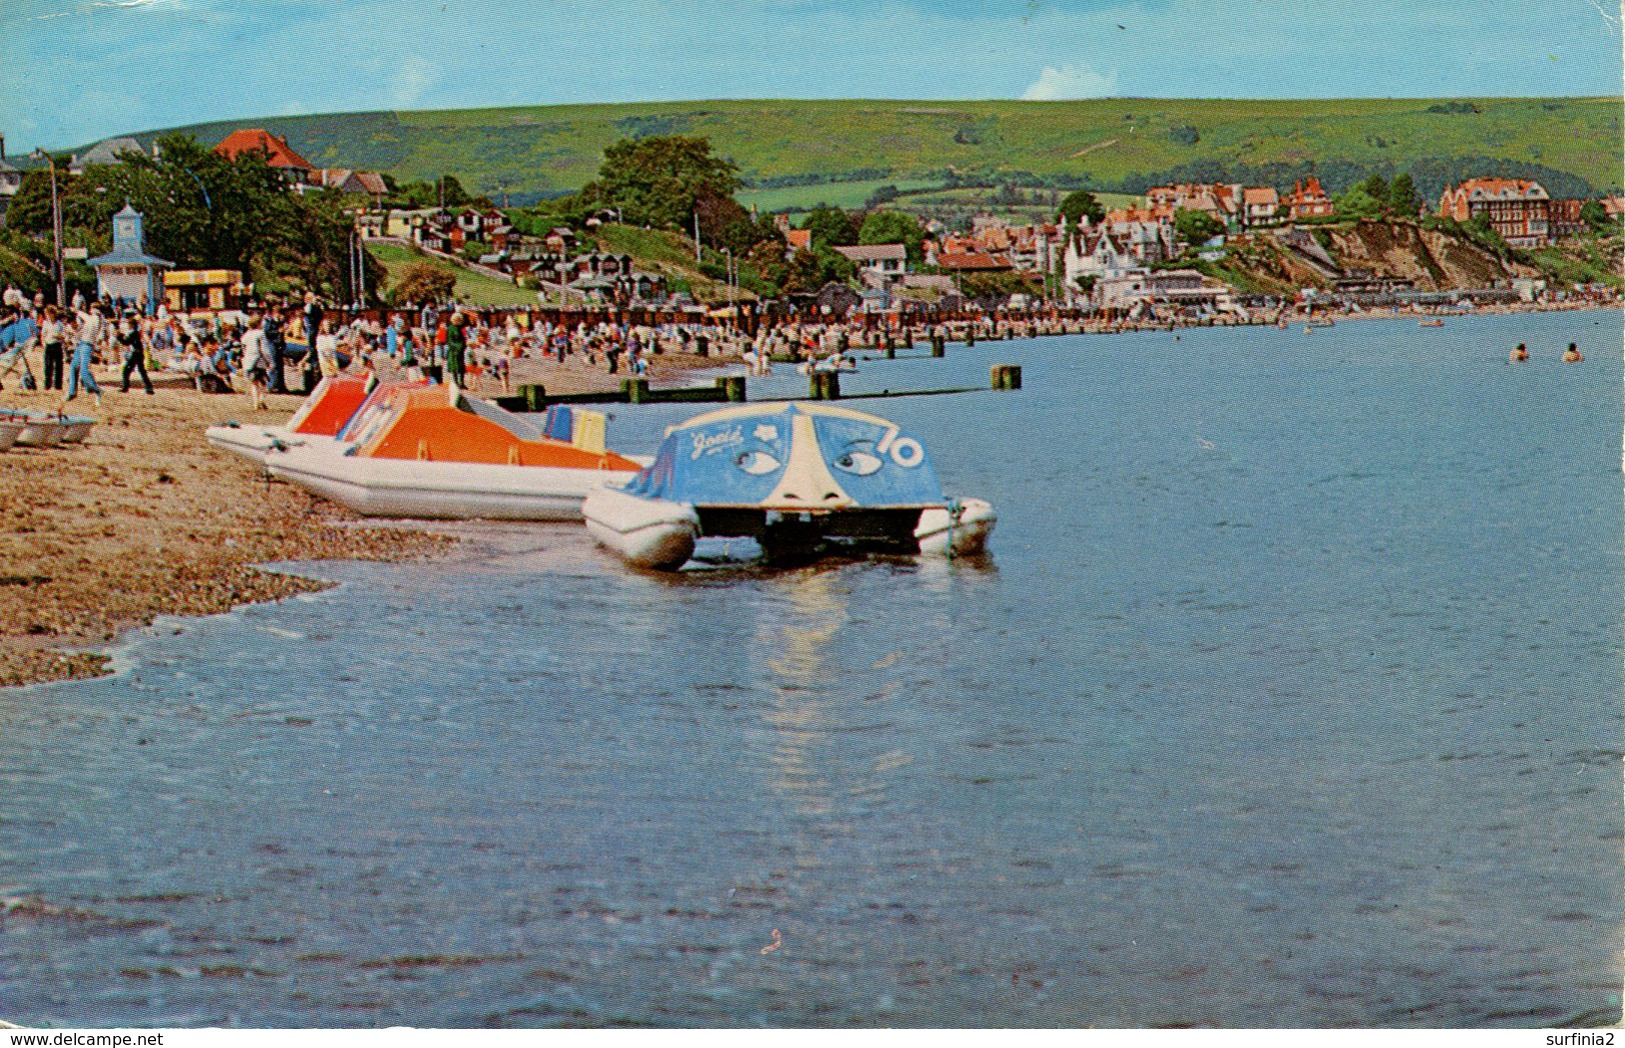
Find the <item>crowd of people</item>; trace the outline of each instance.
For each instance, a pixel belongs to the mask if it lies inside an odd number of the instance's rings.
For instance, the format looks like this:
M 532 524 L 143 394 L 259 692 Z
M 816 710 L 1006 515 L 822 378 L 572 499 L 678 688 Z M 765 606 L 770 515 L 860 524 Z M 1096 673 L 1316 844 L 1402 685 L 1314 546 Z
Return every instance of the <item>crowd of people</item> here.
M 916 339 L 1015 337 L 1083 330 L 1073 323 L 988 318 L 974 322 L 885 328 L 877 318 L 792 317 L 779 323 L 758 323 L 748 332 L 707 314 L 656 323 L 635 323 L 608 313 L 583 317 L 540 310 L 489 310 L 453 302 L 378 313 L 335 308 L 308 292 L 302 298 L 192 314 L 173 314 L 161 304 L 152 310 L 105 300 L 87 303 L 77 293 L 70 307 L 57 308 L 7 287 L 2 322 L 22 317 L 37 325 L 46 390 L 64 390 L 64 404 L 84 390 L 101 398 L 94 368 L 119 366 L 120 388 L 127 392 L 136 378 L 152 393 L 151 371 L 183 375 L 200 390 L 244 392 L 256 410 L 269 407 L 268 396 L 311 390 L 323 376 L 387 369 L 386 375 L 455 383 L 481 395 L 512 394 L 514 365 L 527 359 L 526 374 L 544 376 L 549 363 L 634 378 L 654 377 L 665 354 L 742 361 L 754 376 L 770 373 L 773 361 L 801 362 L 803 369 L 850 369 L 857 348 L 879 349 L 888 337 L 904 348 Z M 0 384 L 7 378 L 6 358 L 0 355 Z

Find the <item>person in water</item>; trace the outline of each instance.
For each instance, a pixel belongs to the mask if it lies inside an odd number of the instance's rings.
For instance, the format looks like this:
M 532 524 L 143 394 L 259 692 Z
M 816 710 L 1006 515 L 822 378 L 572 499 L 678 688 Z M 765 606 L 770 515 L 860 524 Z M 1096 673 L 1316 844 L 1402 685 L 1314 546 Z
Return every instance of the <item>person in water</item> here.
M 1509 356 L 1509 362 L 1527 362 L 1529 358 L 1528 351 L 1524 343 L 1519 343 Z
M 1568 344 L 1567 349 L 1561 358 L 1563 362 L 1570 363 L 1581 362 L 1584 358 L 1577 348 L 1577 344 L 1573 342 Z

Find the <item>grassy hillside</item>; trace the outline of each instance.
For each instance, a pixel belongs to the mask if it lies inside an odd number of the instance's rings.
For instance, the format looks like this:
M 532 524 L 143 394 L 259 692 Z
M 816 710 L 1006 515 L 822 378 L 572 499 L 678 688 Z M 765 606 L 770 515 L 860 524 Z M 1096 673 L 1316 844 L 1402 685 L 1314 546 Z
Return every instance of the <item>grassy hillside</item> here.
M 390 276 L 386 291 L 400 281 L 406 270 L 413 265 L 425 262 L 437 268 L 456 273 L 457 281 L 454 296 L 462 302 L 479 306 L 533 306 L 537 304 L 536 292 L 467 269 L 396 244 L 372 242 L 368 244 L 368 251 L 385 266 Z
M 630 255 L 637 270 L 663 274 L 672 290 L 685 290 L 698 302 L 706 304 L 724 304 L 730 299 L 727 284 L 703 274 L 694 261 L 692 241 L 674 233 L 616 224 L 605 224 L 594 233 L 599 250 Z M 753 300 L 756 296 L 743 288 L 736 288 L 733 294 L 735 301 Z M 706 255 L 714 263 L 721 259 L 707 248 Z
M 1621 187 L 1621 101 L 1609 98 L 1431 100 L 1203 100 L 1113 99 L 1057 102 L 712 101 L 267 117 L 184 128 L 211 143 L 237 127 L 262 126 L 287 137 L 294 148 L 318 165 L 382 170 L 413 181 L 454 173 L 471 189 L 499 197 L 505 188 L 519 199 L 574 190 L 594 176 L 604 148 L 622 138 L 674 133 L 707 136 L 721 154 L 735 160 L 765 208 L 810 206 L 822 199 L 853 204 L 880 185 L 939 184 L 954 176 L 1137 192 L 1163 178 L 1183 174 L 1287 183 L 1313 166 L 1334 191 L 1368 173 L 1416 169 L 1422 191 L 1434 195 L 1443 179 L 1461 171 L 1539 176 L 1556 195 Z

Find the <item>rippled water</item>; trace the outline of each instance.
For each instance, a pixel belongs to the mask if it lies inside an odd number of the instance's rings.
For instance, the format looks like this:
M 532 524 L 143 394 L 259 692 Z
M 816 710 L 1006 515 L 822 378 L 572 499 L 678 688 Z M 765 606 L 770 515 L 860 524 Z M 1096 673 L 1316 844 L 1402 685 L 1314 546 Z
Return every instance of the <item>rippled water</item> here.
M 1621 976 L 1621 324 L 1617 312 L 1461 320 L 1437 330 L 1377 321 L 1314 332 L 1193 332 L 992 344 L 844 375 L 847 390 L 985 384 L 990 362 L 1024 364 L 1026 389 L 863 404 L 925 433 L 949 490 L 992 498 L 1002 517 L 990 563 L 836 562 L 794 572 L 708 571 L 667 578 L 625 572 L 571 527 L 469 527 L 463 555 L 436 565 L 303 565 L 345 584 L 325 594 L 203 621 L 165 620 L 123 649 L 116 678 L 0 693 L 0 1015 L 25 1024 L 192 1025 L 907 1024 L 1539 1025 L 1616 1017 Z M 691 409 L 652 406 L 618 411 L 611 437 L 634 452 Z M 1569 339 L 1589 355 L 1578 368 L 1554 362 Z M 1516 340 L 1536 350 L 1530 366 L 1503 363 Z M 756 388 L 799 390 L 791 375 Z

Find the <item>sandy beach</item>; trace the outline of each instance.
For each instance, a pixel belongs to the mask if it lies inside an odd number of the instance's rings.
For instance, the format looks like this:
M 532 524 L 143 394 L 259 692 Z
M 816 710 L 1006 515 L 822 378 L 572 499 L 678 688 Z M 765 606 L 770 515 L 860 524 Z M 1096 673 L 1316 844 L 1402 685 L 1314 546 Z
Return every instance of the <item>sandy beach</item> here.
M 209 424 L 251 418 L 247 395 L 199 394 L 184 377 L 154 375 L 156 395 L 118 392 L 118 373 L 97 369 L 105 400 L 99 410 L 89 394 L 81 394 L 70 409 L 100 420 L 85 444 L 48 448 L 14 447 L 0 456 L 0 507 L 6 526 L 0 530 L 0 687 L 106 673 L 106 657 L 90 649 L 113 641 L 126 630 L 148 624 L 159 614 L 205 615 L 324 588 L 322 583 L 260 570 L 254 565 L 293 559 L 410 559 L 435 556 L 456 540 L 395 527 L 357 527 L 354 514 L 263 475 L 250 464 L 208 444 L 202 433 Z M 574 358 L 562 364 L 549 360 L 515 361 L 513 382 L 542 382 L 555 394 L 616 389 L 619 379 Z M 658 356 L 650 377 L 658 384 L 674 384 L 691 373 L 725 364 L 721 357 Z M 61 394 L 20 390 L 20 372 L 6 377 L 0 405 L 53 411 Z M 269 397 L 273 410 L 258 413 L 257 422 L 280 425 L 304 399 L 291 395 Z M 474 391 L 493 397 L 502 392 L 489 380 Z M 30 362 L 36 377 L 42 373 L 37 351 Z

